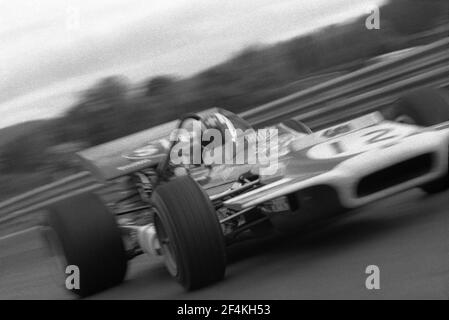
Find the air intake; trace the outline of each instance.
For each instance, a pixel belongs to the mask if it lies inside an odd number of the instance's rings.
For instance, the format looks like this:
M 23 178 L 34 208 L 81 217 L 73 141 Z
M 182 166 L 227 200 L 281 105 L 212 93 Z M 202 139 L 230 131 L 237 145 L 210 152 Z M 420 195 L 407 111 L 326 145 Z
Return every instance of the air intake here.
M 418 156 L 396 164 L 371 174 L 362 178 L 359 183 L 357 189 L 357 197 L 364 197 L 398 185 L 427 174 L 432 170 L 434 162 L 434 158 L 433 154 L 430 153 Z

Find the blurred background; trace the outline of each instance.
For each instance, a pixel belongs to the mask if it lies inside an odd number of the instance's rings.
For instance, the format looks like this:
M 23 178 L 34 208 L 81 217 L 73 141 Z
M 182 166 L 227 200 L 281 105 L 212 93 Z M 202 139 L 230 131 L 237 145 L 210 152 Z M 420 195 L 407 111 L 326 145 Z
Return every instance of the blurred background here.
M 0 201 L 80 171 L 74 152 L 174 119 L 184 113 L 214 107 L 224 107 L 235 112 L 241 112 L 382 60 L 394 58 L 406 49 L 430 43 L 449 34 L 449 4 L 447 0 L 303 0 L 256 1 L 180 0 L 108 0 L 84 1 L 78 0 L 0 1 L 0 168 Z M 368 30 L 364 24 L 376 7 L 380 7 L 380 30 Z

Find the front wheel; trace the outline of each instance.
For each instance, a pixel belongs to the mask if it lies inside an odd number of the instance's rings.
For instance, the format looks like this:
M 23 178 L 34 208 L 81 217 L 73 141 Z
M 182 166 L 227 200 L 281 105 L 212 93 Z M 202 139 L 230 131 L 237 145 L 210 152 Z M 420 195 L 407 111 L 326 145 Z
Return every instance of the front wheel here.
M 423 88 L 411 92 L 399 98 L 394 107 L 386 110 L 385 117 L 389 120 L 414 124 L 421 126 L 432 126 L 449 120 L 449 93 L 447 90 L 430 88 Z
M 226 251 L 224 235 L 214 208 L 209 198 L 196 182 L 189 176 L 183 176 L 161 185 L 153 192 L 152 201 L 156 211 L 155 226 L 167 269 L 171 275 L 175 278 L 188 290 L 198 289 L 218 281 L 224 277 L 226 264 Z

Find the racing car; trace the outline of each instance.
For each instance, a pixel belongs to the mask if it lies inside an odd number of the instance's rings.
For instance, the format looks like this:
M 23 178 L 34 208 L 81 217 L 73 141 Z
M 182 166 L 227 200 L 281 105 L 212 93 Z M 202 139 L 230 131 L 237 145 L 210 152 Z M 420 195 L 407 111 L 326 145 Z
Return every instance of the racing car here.
M 276 144 L 268 143 L 268 157 L 277 157 L 275 170 L 267 170 L 267 164 L 249 162 L 211 163 L 202 158 L 205 150 L 217 152 L 229 147 L 245 152 L 255 143 L 253 139 L 243 139 L 243 148 L 235 147 L 240 137 L 255 131 L 249 123 L 234 113 L 216 108 L 185 116 L 180 119 L 80 152 L 79 157 L 94 176 L 113 192 L 82 192 L 48 206 L 48 227 L 44 234 L 54 254 L 63 260 L 64 265 L 76 265 L 80 271 L 80 287 L 73 290 L 78 295 L 87 296 L 119 284 L 125 278 L 128 261 L 141 254 L 161 257 L 169 273 L 187 290 L 194 290 L 222 280 L 225 276 L 227 247 L 247 236 L 263 236 L 272 232 L 301 232 L 303 227 L 328 219 L 335 219 L 354 209 L 413 188 L 420 188 L 428 193 L 436 193 L 448 189 L 449 133 L 449 94 L 440 89 L 420 89 L 402 96 L 393 106 L 313 132 L 307 125 L 295 119 L 290 119 L 267 128 L 276 134 Z M 201 139 L 195 144 L 202 152 L 199 162 L 173 161 L 174 150 L 183 143 L 192 142 L 192 138 L 204 135 L 208 129 L 226 135 L 229 139 L 215 138 L 207 144 Z M 172 132 L 191 127 L 198 123 L 199 133 L 171 139 Z

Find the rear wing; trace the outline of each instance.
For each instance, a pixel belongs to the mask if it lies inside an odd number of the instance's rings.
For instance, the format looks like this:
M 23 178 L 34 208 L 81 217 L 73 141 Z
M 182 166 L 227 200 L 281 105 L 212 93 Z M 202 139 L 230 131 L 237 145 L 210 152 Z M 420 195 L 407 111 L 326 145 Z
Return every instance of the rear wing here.
M 164 155 L 164 141 L 167 141 L 172 131 L 176 129 L 178 121 L 173 121 L 168 123 L 151 128 L 110 142 L 81 151 L 77 153 L 83 164 L 95 177 L 101 181 L 111 180 L 148 167 L 158 163 Z M 146 151 L 146 157 L 132 157 L 131 154 L 134 154 L 140 150 Z

